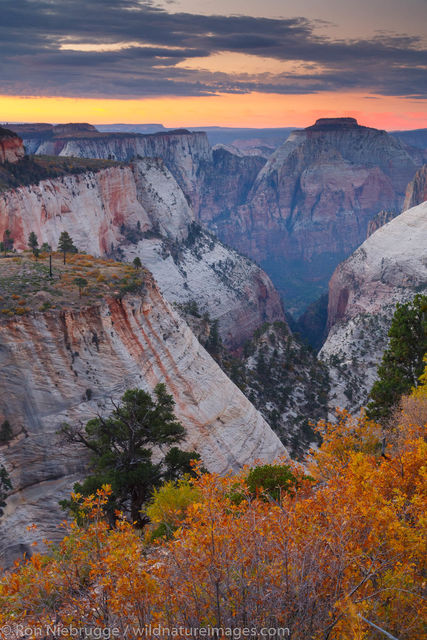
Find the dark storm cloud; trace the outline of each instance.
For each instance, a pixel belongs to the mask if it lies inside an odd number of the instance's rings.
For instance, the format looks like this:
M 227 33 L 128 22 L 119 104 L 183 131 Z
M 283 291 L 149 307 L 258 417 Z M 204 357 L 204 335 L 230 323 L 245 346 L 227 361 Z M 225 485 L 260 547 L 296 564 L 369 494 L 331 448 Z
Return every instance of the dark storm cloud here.
M 279 93 L 312 93 L 325 90 L 359 89 L 386 95 L 427 97 L 426 72 L 427 52 L 415 37 L 383 34 L 369 40 L 333 40 L 315 35 L 315 24 L 303 18 L 287 19 L 254 18 L 247 16 L 210 16 L 191 14 L 171 14 L 146 2 L 130 0 L 2 0 L 0 7 L 0 93 L 20 95 L 56 95 L 129 98 L 159 95 L 209 95 L 219 92 L 242 93 L 256 90 Z M 195 57 L 202 58 L 220 52 L 236 52 L 272 58 L 283 61 L 303 61 L 307 66 L 318 65 L 309 74 L 229 74 L 177 68 L 178 63 Z M 61 44 L 101 44 L 129 43 L 129 48 L 118 51 L 79 51 L 61 50 Z M 144 46 L 132 46 L 136 42 Z

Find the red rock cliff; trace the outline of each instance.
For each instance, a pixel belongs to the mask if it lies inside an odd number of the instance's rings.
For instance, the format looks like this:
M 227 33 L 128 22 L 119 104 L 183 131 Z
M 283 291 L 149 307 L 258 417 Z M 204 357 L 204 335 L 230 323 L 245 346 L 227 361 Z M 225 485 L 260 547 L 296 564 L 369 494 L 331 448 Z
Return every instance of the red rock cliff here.
M 6 162 L 15 163 L 25 156 L 25 151 L 22 140 L 13 132 L 7 129 L 0 127 L 0 164 Z

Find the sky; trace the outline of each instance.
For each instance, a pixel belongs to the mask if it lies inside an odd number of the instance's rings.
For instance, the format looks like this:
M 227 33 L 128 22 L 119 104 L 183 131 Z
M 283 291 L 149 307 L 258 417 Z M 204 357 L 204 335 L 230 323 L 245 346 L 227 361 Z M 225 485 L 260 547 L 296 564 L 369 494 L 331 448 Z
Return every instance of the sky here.
M 213 125 L 251 127 L 309 126 L 317 117 L 354 116 L 363 124 L 388 129 L 407 129 L 427 127 L 427 0 L 275 0 L 0 0 L 0 122 L 37 121 L 41 122 L 160 123 L 169 127 Z

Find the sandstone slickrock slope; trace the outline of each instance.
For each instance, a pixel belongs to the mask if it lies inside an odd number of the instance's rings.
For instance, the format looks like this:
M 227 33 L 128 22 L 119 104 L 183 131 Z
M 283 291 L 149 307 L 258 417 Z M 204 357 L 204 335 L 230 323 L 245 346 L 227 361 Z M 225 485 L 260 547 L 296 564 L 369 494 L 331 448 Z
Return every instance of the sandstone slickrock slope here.
M 113 255 L 130 259 L 138 255 L 155 276 L 168 300 L 175 302 L 198 301 L 202 310 L 208 312 L 213 319 L 219 319 L 220 331 L 225 343 L 233 348 L 240 346 L 263 321 L 284 320 L 280 299 L 269 278 L 253 263 L 225 247 L 215 238 L 201 232 L 194 238 L 194 214 L 176 180 L 160 159 L 148 159 L 136 161 L 127 167 L 113 167 L 99 171 L 42 181 L 38 184 L 5 192 L 0 195 L 0 238 L 6 229 L 10 229 L 17 249 L 26 248 L 29 232 L 34 231 L 41 242 L 47 242 L 56 248 L 61 231 L 67 230 L 80 250 L 96 255 Z
M 330 407 L 340 406 L 355 411 L 366 402 L 368 393 L 375 379 L 377 367 L 387 343 L 387 335 L 396 304 L 411 300 L 416 294 L 427 291 L 427 201 L 404 212 L 376 231 L 344 262 L 337 267 L 330 281 L 328 316 L 329 335 L 318 356 L 330 366 L 331 384 Z
M 112 399 L 117 401 L 127 388 L 139 387 L 151 391 L 158 382 L 165 382 L 176 403 L 176 414 L 187 429 L 187 447 L 199 451 L 207 468 L 222 473 L 258 459 L 272 460 L 285 453 L 283 446 L 259 413 L 221 370 L 199 343 L 189 328 L 164 299 L 152 279 L 146 276 L 144 293 L 117 298 L 111 297 L 94 306 L 68 311 L 48 311 L 0 321 L 0 421 L 8 419 L 14 431 L 13 441 L 0 447 L 0 461 L 10 473 L 14 488 L 0 527 L 0 551 L 6 563 L 27 547 L 26 524 L 38 522 L 38 539 L 58 537 L 57 525 L 63 517 L 57 504 L 84 473 L 85 457 L 80 450 L 61 445 L 56 432 L 62 422 L 86 421 L 99 412 L 110 412 Z
M 292 133 L 287 140 L 269 159 L 258 175 L 245 203 L 230 211 L 223 202 L 223 211 L 217 214 L 218 207 L 212 210 L 216 216 L 208 220 L 210 210 L 207 206 L 200 214 L 223 241 L 256 260 L 269 274 L 287 301 L 291 301 L 290 310 L 298 311 L 322 293 L 335 266 L 365 239 L 370 219 L 380 210 L 399 212 L 402 208 L 406 185 L 422 162 L 421 151 L 413 150 L 383 131 L 361 126 L 352 118 L 319 119 L 312 127 Z

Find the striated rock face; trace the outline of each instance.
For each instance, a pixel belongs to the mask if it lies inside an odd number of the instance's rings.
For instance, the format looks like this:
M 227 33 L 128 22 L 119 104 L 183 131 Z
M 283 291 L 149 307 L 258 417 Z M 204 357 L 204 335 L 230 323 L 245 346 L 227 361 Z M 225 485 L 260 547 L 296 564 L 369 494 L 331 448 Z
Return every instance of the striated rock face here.
M 137 387 L 152 391 L 158 382 L 164 382 L 176 401 L 175 413 L 187 430 L 186 446 L 200 452 L 205 466 L 210 470 L 222 473 L 259 459 L 271 461 L 285 453 L 283 446 L 258 412 L 226 376 L 201 346 L 188 327 L 166 302 L 152 280 L 147 279 L 144 293 L 119 299 L 110 298 L 93 307 L 83 308 L 79 311 L 38 313 L 0 322 L 0 420 L 8 419 L 14 431 L 13 441 L 0 447 L 0 461 L 9 471 L 14 488 L 0 526 L 0 549 L 3 565 L 26 549 L 30 534 L 25 533 L 26 524 L 38 522 L 37 538 L 55 539 L 61 536 L 57 526 L 63 518 L 57 500 L 67 496 L 74 482 L 84 477 L 85 457 L 80 449 L 62 445 L 56 432 L 62 422 L 86 421 L 99 412 L 108 414 L 112 408 L 111 400 L 117 401 L 126 389 Z
M 61 231 L 67 230 L 79 249 L 95 255 L 114 255 L 132 260 L 138 255 L 146 266 L 152 271 L 167 299 L 178 304 L 196 299 L 202 312 L 208 312 L 212 319 L 218 319 L 221 336 L 229 347 L 238 348 L 263 321 L 284 320 L 280 299 L 269 278 L 261 269 L 235 252 L 223 246 L 216 238 L 200 231 L 189 235 L 194 223 L 194 214 L 177 182 L 165 165 L 158 158 L 135 161 L 130 167 L 113 167 L 97 172 L 42 181 L 39 185 L 20 188 L 0 194 L 0 238 L 6 229 L 10 229 L 18 250 L 26 248 L 29 233 L 34 230 L 40 243 L 47 242 L 56 248 Z
M 22 140 L 13 132 L 7 129 L 0 127 L 0 164 L 4 164 L 5 162 L 16 163 L 25 156 L 25 152 Z
M 336 264 L 347 255 L 365 239 L 370 219 L 380 210 L 401 211 L 406 185 L 413 176 L 420 161 L 418 151 L 411 155 L 403 144 L 383 131 L 360 126 L 352 118 L 339 119 L 321 119 L 314 126 L 292 133 L 287 140 L 269 159 L 257 177 L 244 205 L 211 219 L 210 223 L 221 239 L 262 264 L 286 299 L 291 301 L 291 310 L 297 311 L 323 290 Z M 307 291 L 306 300 L 298 299 L 302 288 Z
M 173 175 L 184 192 L 190 199 L 193 206 L 197 211 L 199 204 L 198 175 L 201 164 L 212 162 L 212 151 L 205 133 L 180 130 L 152 134 L 116 133 L 102 133 L 97 131 L 90 125 L 69 125 L 53 127 L 51 131 L 39 133 L 35 132 L 23 133 L 25 146 L 28 153 L 37 154 L 110 159 L 127 162 L 137 157 L 146 158 L 161 158 Z
M 329 405 L 346 407 L 355 411 L 366 402 L 368 393 L 376 377 L 376 370 L 387 342 L 387 334 L 396 305 L 412 299 L 416 293 L 427 291 L 427 264 L 426 257 L 427 235 L 427 201 L 404 212 L 376 231 L 355 251 L 351 257 L 337 267 L 330 281 L 328 319 L 329 335 L 318 356 L 330 365 L 332 389 Z
M 212 221 L 220 217 L 229 217 L 231 211 L 235 210 L 241 203 L 245 202 L 256 178 L 266 161 L 258 155 L 244 155 L 235 149 L 218 146 L 213 149 L 212 163 L 203 167 L 200 190 L 201 194 L 197 211 L 199 221 L 211 226 Z M 226 225 L 226 219 L 223 224 Z
M 407 188 L 405 200 L 403 208 L 404 211 L 421 203 L 427 200 L 427 165 L 423 165 L 417 172 L 414 178 L 410 183 Z

